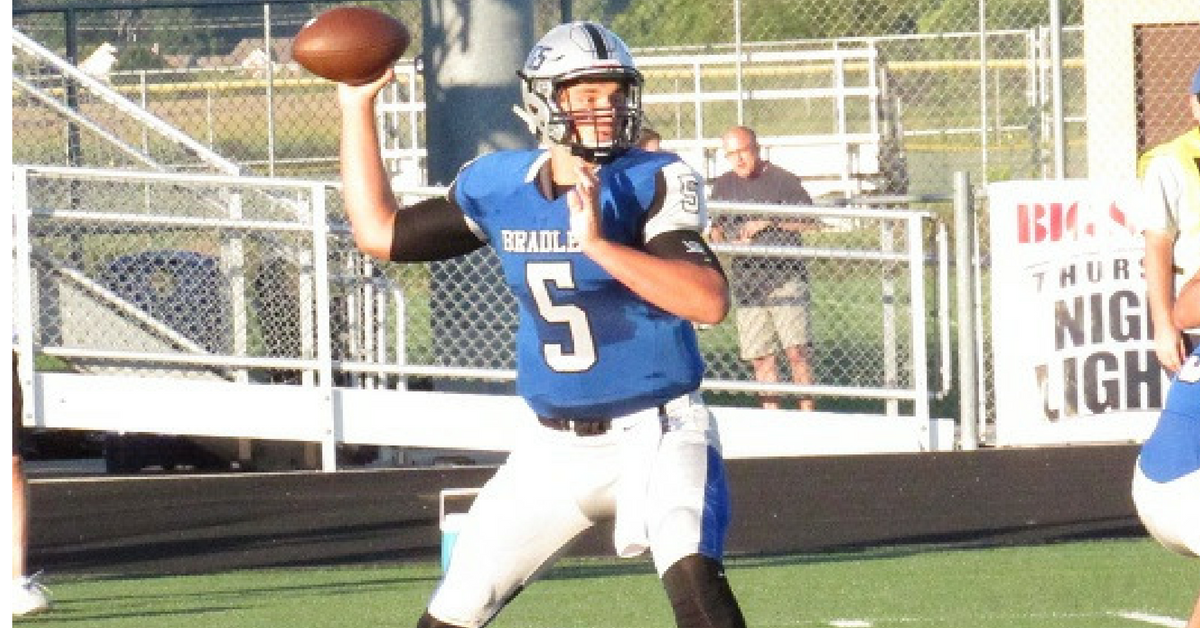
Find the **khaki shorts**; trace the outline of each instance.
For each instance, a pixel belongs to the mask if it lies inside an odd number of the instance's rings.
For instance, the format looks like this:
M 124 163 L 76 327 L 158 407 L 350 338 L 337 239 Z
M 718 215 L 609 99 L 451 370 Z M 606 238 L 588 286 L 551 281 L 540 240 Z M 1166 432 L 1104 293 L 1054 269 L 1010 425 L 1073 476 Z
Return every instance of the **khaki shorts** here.
M 737 324 L 741 359 L 749 360 L 773 354 L 781 348 L 796 346 L 808 346 L 810 342 L 810 331 L 809 292 L 806 282 L 788 282 L 773 291 L 766 301 L 772 305 L 754 306 L 739 306 L 736 319 Z

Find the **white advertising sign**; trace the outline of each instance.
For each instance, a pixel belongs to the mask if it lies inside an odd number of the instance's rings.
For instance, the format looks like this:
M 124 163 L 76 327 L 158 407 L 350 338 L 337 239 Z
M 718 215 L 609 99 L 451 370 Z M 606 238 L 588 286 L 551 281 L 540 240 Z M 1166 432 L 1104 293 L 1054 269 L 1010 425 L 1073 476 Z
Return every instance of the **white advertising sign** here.
M 1142 265 L 1144 243 L 1136 227 L 1139 189 L 1137 181 L 1102 182 L 1071 180 L 1063 181 L 1012 181 L 989 185 L 992 318 L 997 445 L 1140 441 L 1150 434 L 1170 382 L 1154 355 Z

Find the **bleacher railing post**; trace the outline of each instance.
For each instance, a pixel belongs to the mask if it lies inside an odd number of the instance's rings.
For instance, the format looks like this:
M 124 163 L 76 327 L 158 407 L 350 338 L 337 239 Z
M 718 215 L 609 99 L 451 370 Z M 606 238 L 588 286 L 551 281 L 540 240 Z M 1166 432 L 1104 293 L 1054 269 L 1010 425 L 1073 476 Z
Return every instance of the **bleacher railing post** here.
M 340 428 L 334 397 L 332 338 L 330 315 L 330 283 L 328 241 L 329 233 L 325 195 L 325 188 L 321 183 L 311 186 L 311 211 L 313 247 L 313 262 L 315 287 L 317 335 L 317 356 L 319 373 L 317 385 L 320 411 L 325 422 L 321 444 L 322 470 L 328 472 L 337 471 L 336 449 Z
M 957 341 L 958 345 L 959 445 L 962 450 L 975 450 L 978 444 L 977 387 L 975 328 L 974 249 L 974 213 L 969 174 L 961 171 L 954 173 L 953 184 L 954 229 L 955 245 Z

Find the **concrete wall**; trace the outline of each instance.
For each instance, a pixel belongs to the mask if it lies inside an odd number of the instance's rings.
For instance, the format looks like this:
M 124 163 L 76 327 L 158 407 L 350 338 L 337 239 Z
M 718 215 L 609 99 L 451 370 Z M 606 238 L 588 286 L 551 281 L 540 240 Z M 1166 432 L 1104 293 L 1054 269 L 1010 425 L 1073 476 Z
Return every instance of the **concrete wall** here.
M 50 573 L 175 574 L 250 568 L 436 560 L 440 550 L 438 497 L 440 489 L 478 487 L 495 471 L 490 466 L 333 473 L 229 474 L 190 477 L 172 474 L 121 477 L 32 479 L 31 569 Z M 1129 485 L 1138 447 L 1133 445 L 999 449 L 958 452 L 729 460 L 727 465 L 734 512 L 726 550 L 733 555 L 773 554 L 936 542 L 1014 544 L 1146 534 L 1134 512 Z M 612 525 L 608 522 L 584 534 L 572 550 L 575 555 L 612 556 Z

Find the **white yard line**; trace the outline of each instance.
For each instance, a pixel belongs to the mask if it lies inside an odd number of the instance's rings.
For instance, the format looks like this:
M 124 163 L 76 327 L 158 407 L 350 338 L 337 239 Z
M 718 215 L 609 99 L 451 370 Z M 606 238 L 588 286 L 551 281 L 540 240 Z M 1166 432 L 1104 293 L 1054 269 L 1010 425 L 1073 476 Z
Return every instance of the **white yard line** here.
M 834 628 L 872 628 L 873 624 L 869 621 L 857 619 L 835 619 L 829 621 L 829 625 Z
M 1171 628 L 1185 628 L 1186 622 L 1181 619 L 1132 611 L 1124 611 L 1116 613 L 1120 617 L 1149 624 Z

